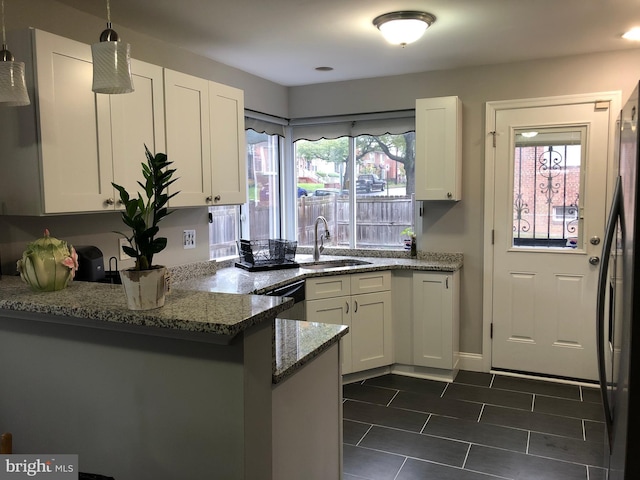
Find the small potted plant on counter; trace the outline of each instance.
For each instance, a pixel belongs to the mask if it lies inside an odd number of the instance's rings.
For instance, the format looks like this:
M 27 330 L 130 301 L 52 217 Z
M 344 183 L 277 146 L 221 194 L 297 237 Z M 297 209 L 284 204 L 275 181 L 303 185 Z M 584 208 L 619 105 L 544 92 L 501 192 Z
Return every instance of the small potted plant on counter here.
M 164 306 L 165 298 L 167 269 L 163 266 L 153 265 L 153 256 L 166 248 L 167 238 L 157 236 L 159 230 L 158 223 L 170 213 L 167 208 L 168 201 L 179 192 L 168 195 L 168 188 L 177 179 L 171 179 L 176 170 L 167 168 L 171 165 L 165 153 L 158 153 L 154 156 L 145 145 L 147 163 L 142 163 L 142 172 L 146 182 L 138 182 L 144 194 L 138 193 L 137 197 L 132 197 L 123 186 L 112 183 L 113 187 L 118 190 L 124 210 L 121 214 L 123 222 L 132 230 L 130 235 L 116 231 L 127 240 L 128 244 L 122 247 L 124 252 L 135 260 L 134 267 L 121 271 L 122 283 L 125 291 L 129 310 L 147 310 Z
M 410 255 L 413 257 L 417 256 L 416 236 L 411 226 L 409 226 L 402 231 L 401 234 L 403 237 L 404 249 L 410 251 Z

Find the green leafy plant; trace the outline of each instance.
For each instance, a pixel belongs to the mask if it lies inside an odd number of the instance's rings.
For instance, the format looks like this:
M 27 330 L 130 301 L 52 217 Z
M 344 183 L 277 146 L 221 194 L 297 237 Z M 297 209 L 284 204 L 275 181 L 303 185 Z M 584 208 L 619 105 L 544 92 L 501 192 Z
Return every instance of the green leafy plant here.
M 135 259 L 134 270 L 148 270 L 153 268 L 153 256 L 166 248 L 168 238 L 162 237 L 156 237 L 159 231 L 158 223 L 170 213 L 167 208 L 167 202 L 179 192 L 168 195 L 168 187 L 178 179 L 171 179 L 176 170 L 167 168 L 173 163 L 168 161 L 166 153 L 159 153 L 154 156 L 145 145 L 147 162 L 141 164 L 145 183 L 138 182 L 144 193 L 146 198 L 140 193 L 136 197 L 132 197 L 123 186 L 112 183 L 113 187 L 118 190 L 121 202 L 125 209 L 121 214 L 123 222 L 132 229 L 131 236 L 121 232 L 114 232 L 123 236 L 129 244 L 122 247 L 124 253 Z
M 415 235 L 412 227 L 410 226 L 400 232 L 401 235 L 410 238 Z

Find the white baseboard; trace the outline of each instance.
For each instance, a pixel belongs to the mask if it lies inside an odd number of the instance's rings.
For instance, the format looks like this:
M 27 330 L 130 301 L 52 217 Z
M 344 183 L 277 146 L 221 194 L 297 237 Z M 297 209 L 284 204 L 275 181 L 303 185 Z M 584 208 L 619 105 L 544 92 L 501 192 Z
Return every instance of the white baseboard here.
M 460 358 L 458 366 L 460 370 L 464 370 L 478 372 L 484 372 L 483 365 L 483 358 L 482 354 L 468 353 L 460 352 Z

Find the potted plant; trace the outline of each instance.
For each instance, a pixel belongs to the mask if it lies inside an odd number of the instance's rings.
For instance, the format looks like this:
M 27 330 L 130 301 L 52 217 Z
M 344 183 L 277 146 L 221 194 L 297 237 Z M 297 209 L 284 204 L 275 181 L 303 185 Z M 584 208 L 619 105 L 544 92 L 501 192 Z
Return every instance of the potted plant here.
M 409 226 L 402 231 L 401 234 L 403 236 L 404 250 L 410 250 L 410 254 L 412 257 L 417 255 L 416 236 L 411 226 Z
M 116 231 L 127 240 L 128 244 L 122 247 L 123 251 L 135 260 L 134 267 L 121 271 L 122 282 L 127 296 L 128 307 L 133 310 L 146 310 L 164 306 L 167 269 L 163 266 L 153 265 L 153 256 L 166 248 L 167 238 L 157 236 L 159 230 L 158 223 L 170 213 L 167 208 L 168 201 L 179 192 L 168 195 L 168 187 L 176 181 L 172 177 L 176 169 L 168 169 L 171 164 L 164 153 L 159 153 L 154 156 L 145 145 L 147 163 L 142 163 L 142 172 L 146 182 L 137 182 L 144 194 L 138 192 L 137 197 L 132 197 L 123 186 L 112 183 L 113 187 L 118 190 L 124 210 L 121 214 L 123 222 L 132 230 L 130 235 Z

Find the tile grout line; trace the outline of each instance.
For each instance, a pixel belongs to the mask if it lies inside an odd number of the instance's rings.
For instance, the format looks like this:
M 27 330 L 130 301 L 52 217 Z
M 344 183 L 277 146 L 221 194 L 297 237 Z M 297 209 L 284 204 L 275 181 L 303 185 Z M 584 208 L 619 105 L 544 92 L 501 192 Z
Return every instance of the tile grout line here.
M 477 419 L 477 423 L 480 423 L 480 421 L 482 417 L 486 404 L 487 403 L 483 403 Z
M 583 440 L 586 441 L 586 429 L 585 420 L 583 419 L 581 419 L 581 423 L 583 436 Z
M 531 409 L 531 413 L 535 412 L 534 411 L 535 406 L 536 394 L 534 394 L 536 393 L 532 394 L 532 400 Z
M 389 407 L 392 402 L 396 397 L 399 394 L 400 390 L 396 390 L 396 393 L 394 395 L 386 405 L 386 407 Z
M 469 455 L 472 444 L 473 443 L 469 443 L 469 444 L 464 460 L 461 468 L 464 469 L 466 465 L 467 460 Z
M 426 427 L 433 414 L 429 413 L 429 415 L 422 428 L 420 431 L 421 434 L 423 434 Z
M 527 432 L 527 442 L 525 454 L 529 454 L 530 440 L 531 435 L 531 431 L 529 429 Z
M 490 380 L 489 388 L 492 388 L 493 386 L 494 381 L 496 376 L 494 373 L 491 377 L 491 382 Z
M 579 386 L 580 397 L 580 401 L 584 402 L 583 387 L 581 386 Z
M 371 424 L 367 430 L 362 436 L 356 444 L 355 446 L 359 446 L 359 445 L 362 441 L 364 438 L 369 432 L 373 427 L 373 424 Z
M 448 389 L 449 383 L 446 383 L 442 393 L 441 392 L 440 398 L 443 398 L 445 393 L 446 393 L 447 389 Z
M 402 469 L 406 463 L 408 459 L 409 458 L 405 456 L 404 460 L 401 466 L 398 471 L 394 477 L 394 480 L 396 480 L 400 474 L 400 473 L 402 470 Z

